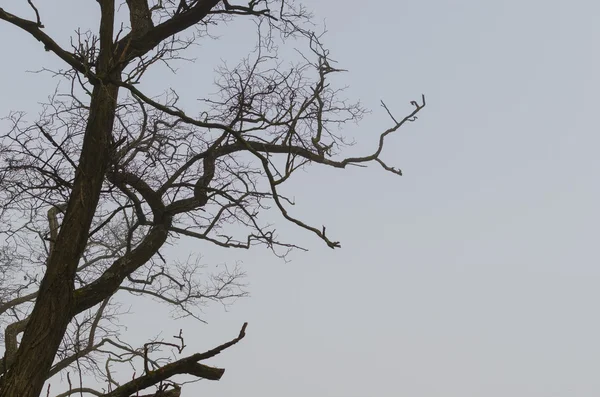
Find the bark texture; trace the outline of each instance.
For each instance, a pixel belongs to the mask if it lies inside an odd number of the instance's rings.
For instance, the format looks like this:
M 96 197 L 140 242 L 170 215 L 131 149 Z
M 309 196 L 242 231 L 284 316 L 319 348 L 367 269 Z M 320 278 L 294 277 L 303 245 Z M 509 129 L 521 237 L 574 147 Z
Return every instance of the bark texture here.
M 73 315 L 71 310 L 74 300 L 74 279 L 77 266 L 86 245 L 91 224 L 99 199 L 101 189 L 110 159 L 110 145 L 119 89 L 118 85 L 107 83 L 98 83 L 94 88 L 79 162 L 62 226 L 53 247 L 35 304 L 14 360 L 3 378 L 0 387 L 0 397 L 38 397 L 42 389 L 68 325 Z M 120 71 L 112 70 L 113 62 L 112 56 L 114 17 L 114 1 L 100 1 L 102 13 L 100 31 L 101 50 L 98 60 L 98 75 L 104 75 L 107 82 L 120 76 Z

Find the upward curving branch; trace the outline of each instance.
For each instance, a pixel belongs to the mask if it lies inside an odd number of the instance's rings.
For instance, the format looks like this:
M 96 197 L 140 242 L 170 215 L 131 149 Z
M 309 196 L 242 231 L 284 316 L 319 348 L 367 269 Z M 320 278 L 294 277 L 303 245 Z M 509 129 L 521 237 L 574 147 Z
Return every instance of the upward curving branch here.
M 104 397 L 128 397 L 137 392 L 145 389 L 178 374 L 189 374 L 201 378 L 212 380 L 218 380 L 224 375 L 225 369 L 210 367 L 198 362 L 214 357 L 230 347 L 236 344 L 245 337 L 245 331 L 248 324 L 244 323 L 240 331 L 238 336 L 230 341 L 203 353 L 197 353 L 173 362 L 133 380 L 104 395 Z
M 150 51 L 166 39 L 183 31 L 193 26 L 198 23 L 208 15 L 211 10 L 221 1 L 219 0 L 199 0 L 185 12 L 176 15 L 152 28 L 143 15 L 148 15 L 146 12 L 148 2 L 139 0 L 129 0 L 128 4 L 131 10 L 132 26 L 132 32 L 120 39 L 117 45 L 117 50 L 118 58 L 123 64 L 127 64 L 136 57 L 141 57 Z

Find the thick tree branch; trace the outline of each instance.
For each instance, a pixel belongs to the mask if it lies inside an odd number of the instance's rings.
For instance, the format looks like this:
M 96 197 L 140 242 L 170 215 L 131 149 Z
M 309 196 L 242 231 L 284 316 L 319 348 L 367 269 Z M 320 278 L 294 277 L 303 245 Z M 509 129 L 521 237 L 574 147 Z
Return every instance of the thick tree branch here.
M 216 356 L 224 350 L 234 345 L 244 338 L 247 323 L 244 323 L 238 336 L 234 339 L 215 348 L 203 353 L 197 353 L 165 365 L 158 369 L 150 372 L 119 387 L 113 391 L 104 395 L 104 397 L 128 397 L 137 392 L 152 386 L 173 376 L 179 374 L 189 374 L 201 378 L 212 380 L 219 380 L 222 376 L 225 370 L 204 365 L 198 362 Z
M 221 0 L 199 0 L 193 6 L 183 13 L 177 14 L 168 20 L 150 29 L 142 35 L 138 36 L 136 29 L 118 41 L 117 46 L 117 52 L 119 61 L 125 64 L 129 63 L 133 59 L 144 55 L 154 48 L 164 40 L 198 23 L 207 16 L 211 9 L 218 4 Z
M 119 287 L 125 278 L 147 262 L 155 255 L 166 240 L 168 236 L 168 229 L 172 220 L 170 217 L 165 217 L 164 224 L 155 225 L 139 245 L 127 254 L 117 260 L 95 281 L 79 289 L 74 292 L 74 302 L 71 315 L 74 315 L 94 306 L 118 290 Z
M 17 338 L 20 333 L 24 331 L 31 317 L 26 317 L 25 319 L 12 323 L 7 326 L 5 330 L 5 353 L 2 364 L 3 364 L 2 372 L 6 372 L 6 371 L 12 364 L 14 360 L 18 347 Z
M 149 9 L 147 0 L 127 0 L 127 4 L 130 12 L 130 21 L 132 30 L 131 37 L 139 37 L 147 33 L 154 26 L 152 21 L 151 14 Z
M 173 216 L 165 214 L 165 207 L 159 195 L 147 184 L 140 178 L 133 174 L 124 172 L 112 172 L 107 175 L 109 180 L 118 185 L 127 184 L 135 188 L 142 196 L 150 206 L 154 214 L 153 227 L 139 245 L 134 249 L 115 261 L 98 279 L 74 293 L 75 300 L 72 314 L 74 315 L 93 306 L 114 293 L 119 287 L 123 280 L 148 261 L 155 255 L 166 240 Z
M 97 80 L 96 76 L 86 68 L 82 62 L 81 62 L 70 53 L 61 48 L 53 39 L 40 29 L 44 27 L 39 23 L 24 19 L 7 12 L 4 9 L 0 8 L 0 19 L 4 20 L 16 26 L 29 33 L 36 39 L 44 44 L 45 51 L 51 51 L 77 71 L 87 76 L 93 84 Z
M 89 394 L 100 397 L 104 395 L 100 392 L 96 390 L 91 388 L 84 387 L 82 388 L 73 388 L 57 395 L 54 397 L 67 397 L 72 395 L 84 393 Z
M 8 310 L 23 303 L 28 302 L 36 298 L 38 291 L 19 297 L 13 299 L 0 305 L 0 315 L 4 313 Z

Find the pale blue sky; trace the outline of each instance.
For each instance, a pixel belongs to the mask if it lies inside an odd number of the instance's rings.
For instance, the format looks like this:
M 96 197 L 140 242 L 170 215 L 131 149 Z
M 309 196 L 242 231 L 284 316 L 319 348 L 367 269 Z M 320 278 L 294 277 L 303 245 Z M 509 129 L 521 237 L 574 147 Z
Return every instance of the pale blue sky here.
M 402 178 L 384 172 L 378 167 L 340 171 L 314 167 L 298 176 L 287 190 L 299 202 L 294 212 L 328 227 L 329 234 L 342 242 L 342 249 L 332 251 L 311 235 L 281 222 L 278 231 L 312 249 L 308 253 L 294 252 L 291 263 L 283 263 L 264 250 L 246 251 L 219 250 L 196 243 L 183 243 L 177 250 L 203 253 L 205 264 L 244 262 L 252 297 L 237 302 L 227 313 L 217 306 L 206 310 L 207 326 L 193 322 L 169 323 L 155 305 L 131 300 L 133 314 L 124 319 L 130 340 L 163 331 L 172 336 L 183 326 L 189 351 L 202 350 L 235 336 L 244 320 L 249 322 L 247 339 L 210 362 L 228 368 L 222 382 L 205 381 L 185 387 L 183 396 L 390 397 L 502 397 L 597 396 L 600 389 L 600 316 L 600 270 L 597 243 L 600 211 L 598 115 L 600 84 L 600 5 L 595 1 L 480 0 L 378 1 L 306 0 L 305 4 L 328 26 L 327 46 L 347 72 L 348 94 L 374 110 L 359 126 L 348 126 L 348 133 L 359 140 L 355 150 L 370 151 L 380 131 L 390 124 L 378 101 L 382 98 L 398 116 L 410 109 L 409 101 L 426 94 L 428 102 L 418 121 L 390 138 L 383 157 L 405 172 Z M 50 94 L 55 82 L 23 71 L 59 64 L 32 39 L 4 23 L 0 25 L 4 55 L 0 109 L 38 111 L 34 103 Z M 212 80 L 211 70 L 222 58 L 236 62 L 254 44 L 246 26 L 234 23 L 220 41 L 195 48 L 196 65 L 182 65 L 178 77 L 161 72 L 161 78 L 146 84 L 158 94 L 168 84 L 178 88 L 190 107 Z M 63 6 L 38 3 L 48 29 L 64 45 L 75 27 L 95 25 L 95 1 L 83 2 L 65 18 L 57 14 Z M 2 7 L 12 8 L 12 2 L 2 1 Z

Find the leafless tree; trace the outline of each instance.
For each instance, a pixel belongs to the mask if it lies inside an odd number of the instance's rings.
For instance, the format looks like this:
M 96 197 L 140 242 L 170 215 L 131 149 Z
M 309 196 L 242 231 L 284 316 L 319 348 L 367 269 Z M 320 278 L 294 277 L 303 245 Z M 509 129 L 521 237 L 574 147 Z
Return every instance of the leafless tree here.
M 3 325 L 4 356 L 0 360 L 0 397 L 35 397 L 52 392 L 43 385 L 54 376 L 63 376 L 69 388 L 58 396 L 74 394 L 117 397 L 138 396 L 141 391 L 153 396 L 179 396 L 182 384 L 178 374 L 218 381 L 225 371 L 202 363 L 244 338 L 246 323 L 235 338 L 208 351 L 184 356 L 184 334 L 133 346 L 123 341 L 115 321 L 122 312 L 113 296 L 120 291 L 156 299 L 171 305 L 179 315 L 198 317 L 198 307 L 211 301 L 224 303 L 244 295 L 242 271 L 236 267 L 207 275 L 195 258 L 179 264 L 165 258 L 160 251 L 183 235 L 222 247 L 246 249 L 262 244 L 281 257 L 297 245 L 279 239 L 273 227 L 263 222 L 262 213 L 272 207 L 284 219 L 314 234 L 332 249 L 341 246 L 320 227 L 308 224 L 290 209 L 294 202 L 281 193 L 281 188 L 300 167 L 310 164 L 344 169 L 374 163 L 395 174 L 402 174 L 380 158 L 386 137 L 414 119 L 425 105 L 424 98 L 412 103 L 413 111 L 404 118 L 395 118 L 386 105 L 382 104 L 391 119 L 389 129 L 381 132 L 372 152 L 362 156 L 345 158 L 340 155 L 347 144 L 341 131 L 343 124 L 360 120 L 365 111 L 358 103 L 347 102 L 329 78 L 340 70 L 311 26 L 311 14 L 302 6 L 286 0 L 252 0 L 240 6 L 225 0 L 127 0 L 121 5 L 112 0 L 98 0 L 98 32 L 77 30 L 70 44 L 62 45 L 45 33 L 42 16 L 32 1 L 28 0 L 32 17 L 27 19 L 0 8 L 0 19 L 28 33 L 64 62 L 62 70 L 48 71 L 68 83 L 68 89 L 54 92 L 33 122 L 23 112 L 10 112 L 0 143 L 0 232 L 3 237 L 0 255 L 0 320 Z M 147 95 L 139 88 L 146 72 L 157 63 L 168 64 L 185 56 L 185 50 L 199 40 L 211 39 L 211 29 L 235 18 L 251 18 L 256 22 L 257 44 L 254 51 L 233 68 L 224 66 L 216 70 L 217 93 L 203 98 L 197 114 L 185 113 L 178 105 L 179 96 L 171 89 L 158 98 Z M 296 63 L 284 64 L 278 55 L 279 46 L 291 39 L 304 45 Z M 107 385 L 100 391 L 82 384 L 82 374 L 92 374 Z M 130 364 L 133 376 L 127 381 L 113 377 L 113 367 Z M 126 13 L 130 26 L 117 26 L 118 13 Z

